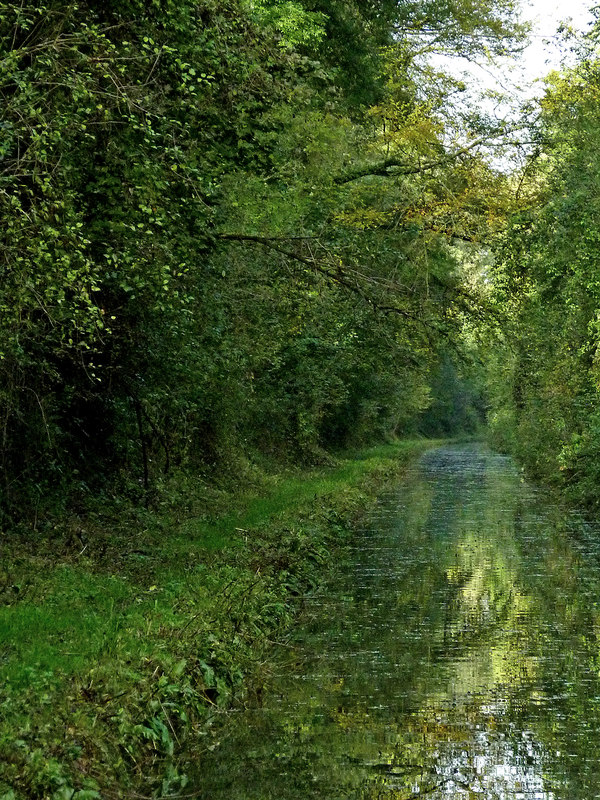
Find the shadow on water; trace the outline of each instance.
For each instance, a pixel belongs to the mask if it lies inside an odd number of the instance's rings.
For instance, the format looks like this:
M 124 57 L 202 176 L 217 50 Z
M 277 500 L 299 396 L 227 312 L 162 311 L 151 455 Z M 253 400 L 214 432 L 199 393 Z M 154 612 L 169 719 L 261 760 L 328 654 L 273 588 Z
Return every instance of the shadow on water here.
M 308 616 L 291 649 L 286 650 L 263 707 L 234 715 L 220 747 L 200 758 L 193 787 L 206 799 L 283 800 L 352 798 L 402 800 L 415 797 L 505 800 L 589 800 L 600 795 L 600 529 L 558 508 L 522 481 L 512 462 L 477 445 L 443 447 L 425 455 L 396 491 L 383 499 L 329 585 L 310 601 Z

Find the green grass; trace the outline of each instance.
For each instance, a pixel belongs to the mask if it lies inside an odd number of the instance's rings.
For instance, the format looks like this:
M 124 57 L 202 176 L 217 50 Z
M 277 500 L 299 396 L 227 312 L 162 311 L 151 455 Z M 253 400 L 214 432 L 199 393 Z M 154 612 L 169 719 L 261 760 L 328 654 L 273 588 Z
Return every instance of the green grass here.
M 161 536 L 152 558 L 135 571 L 135 576 L 106 574 L 106 567 L 89 560 L 80 565 L 64 563 L 54 567 L 51 556 L 43 566 L 37 561 L 31 566 L 39 573 L 30 579 L 35 583 L 31 598 L 0 607 L 0 681 L 23 684 L 35 671 L 70 673 L 86 667 L 91 662 L 123 646 L 130 652 L 140 650 L 138 631 L 144 626 L 152 631 L 151 617 L 161 622 L 172 615 L 177 593 L 189 593 L 195 583 L 197 603 L 202 603 L 204 570 L 193 570 L 194 566 L 202 567 L 207 553 L 242 547 L 245 538 L 242 534 L 265 525 L 284 512 L 291 514 L 353 484 L 388 461 L 394 460 L 422 445 L 407 441 L 344 454 L 338 465 L 290 476 L 272 478 L 263 495 L 245 495 L 231 498 L 232 511 L 213 521 L 189 518 L 168 536 Z
M 183 534 L 186 542 L 192 537 L 209 550 L 214 550 L 229 546 L 240 539 L 232 536 L 232 532 L 241 531 L 263 524 L 282 512 L 300 507 L 308 502 L 316 501 L 344 486 L 351 484 L 387 461 L 394 461 L 423 448 L 425 443 L 421 441 L 407 440 L 363 449 L 343 452 L 336 466 L 307 471 L 291 476 L 279 476 L 267 478 L 264 493 L 259 496 L 249 494 L 231 500 L 235 507 L 232 511 L 213 521 L 208 522 L 202 518 L 186 520 L 179 528 L 177 536 Z
M 13 541 L 6 567 L 4 602 L 0 609 L 0 762 L 15 765 L 0 773 L 0 799 L 9 786 L 20 797 L 52 797 L 66 786 L 88 792 L 108 781 L 113 787 L 142 780 L 142 775 L 164 767 L 164 747 L 173 756 L 174 713 L 182 730 L 217 706 L 226 704 L 246 688 L 257 663 L 264 663 L 267 640 L 292 621 L 295 595 L 311 585 L 325 569 L 336 540 L 388 479 L 398 474 L 403 464 L 429 444 L 409 441 L 343 454 L 335 466 L 264 478 L 262 490 L 226 496 L 228 509 L 215 518 L 191 517 L 171 528 L 172 511 L 167 509 L 153 521 L 145 518 L 143 530 L 130 531 L 116 524 L 114 530 L 90 529 L 89 536 L 104 540 L 106 547 L 59 548 L 60 536 L 41 545 L 22 549 Z M 50 777 L 33 758 L 33 752 L 58 759 Z M 64 728 L 74 732 L 75 746 L 65 740 Z M 116 762 L 105 774 L 107 758 Z M 25 742 L 16 754 L 13 742 Z M 163 683 L 157 693 L 157 675 Z
M 232 511 L 212 521 L 200 518 L 187 520 L 168 536 L 161 536 L 152 559 L 135 572 L 135 576 L 106 574 L 106 567 L 89 560 L 81 565 L 63 563 L 54 567 L 51 556 L 45 564 L 31 564 L 38 573 L 31 578 L 35 586 L 32 597 L 0 608 L 0 680 L 20 683 L 27 682 L 33 671 L 71 673 L 123 645 L 128 651 L 139 650 L 139 630 L 151 617 L 162 622 L 173 613 L 173 604 L 179 591 L 190 591 L 194 582 L 201 582 L 196 588 L 198 603 L 202 602 L 204 570 L 193 570 L 193 565 L 202 566 L 208 552 L 243 547 L 245 532 L 267 525 L 269 521 L 285 512 L 291 514 L 355 483 L 384 464 L 412 452 L 422 445 L 408 441 L 345 453 L 336 466 L 283 477 L 273 477 L 262 496 L 248 494 L 231 498 Z M 152 622 L 146 623 L 151 633 Z

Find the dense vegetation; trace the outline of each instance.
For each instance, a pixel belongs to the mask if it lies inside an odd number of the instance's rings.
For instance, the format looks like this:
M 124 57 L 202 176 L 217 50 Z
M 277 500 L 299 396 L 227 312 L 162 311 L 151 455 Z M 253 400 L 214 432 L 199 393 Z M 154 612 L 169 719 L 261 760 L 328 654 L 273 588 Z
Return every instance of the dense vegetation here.
M 574 500 L 597 507 L 600 472 L 600 365 L 599 361 L 600 255 L 598 185 L 600 170 L 600 113 L 598 103 L 600 65 L 597 54 L 598 29 L 596 25 L 579 45 L 577 61 L 574 67 L 550 76 L 533 133 L 536 144 L 522 173 L 516 177 L 521 209 L 513 215 L 498 248 L 495 288 L 496 300 L 507 314 L 500 345 L 491 356 L 492 431 L 496 442 L 514 452 L 532 476 L 566 489 Z
M 259 700 L 269 677 L 276 643 L 286 640 L 307 592 L 317 586 L 336 562 L 360 515 L 375 503 L 380 492 L 397 484 L 406 463 L 428 446 L 423 440 L 380 446 L 339 458 L 337 465 L 271 477 L 257 488 L 231 492 L 192 485 L 175 510 L 122 513 L 118 520 L 88 514 L 83 527 L 73 528 L 63 521 L 58 531 L 38 531 L 34 542 L 16 536 L 3 538 L 0 596 L 0 797 L 4 800 L 92 800 L 127 797 L 168 798 L 195 793 L 189 768 L 205 750 L 218 748 L 227 709 Z
M 182 753 L 214 709 L 244 695 L 271 636 L 289 624 L 299 595 L 315 580 L 363 500 L 345 486 L 398 471 L 397 447 L 334 468 L 331 454 L 412 432 L 440 436 L 476 429 L 487 410 L 495 443 L 512 451 L 535 477 L 569 486 L 575 498 L 593 504 L 600 475 L 598 209 L 600 122 L 595 30 L 584 40 L 576 67 L 552 77 L 540 107 L 516 126 L 486 116 L 435 56 L 490 59 L 518 49 L 525 35 L 511 0 L 21 0 L 0 6 L 0 514 L 6 545 L 0 578 L 2 697 L 0 797 L 92 798 L 139 790 L 158 798 L 184 790 Z M 532 141 L 525 167 L 509 173 L 499 153 Z M 289 466 L 320 469 L 298 478 L 280 475 Z
M 328 450 L 409 430 L 430 401 L 429 373 L 455 349 L 464 315 L 483 314 L 482 300 L 467 289 L 458 242 L 475 244 L 500 223 L 507 181 L 485 164 L 482 148 L 503 130 L 454 100 L 465 87 L 432 67 L 430 53 L 488 57 L 516 46 L 522 33 L 511 21 L 513 0 L 338 2 L 116 0 L 4 3 L 0 12 L 1 176 L 2 281 L 0 288 L 0 480 L 3 514 L 37 520 L 49 498 L 72 509 L 85 508 L 90 497 L 126 496 L 151 503 L 154 491 L 172 472 L 235 473 L 245 459 L 273 458 L 314 464 Z

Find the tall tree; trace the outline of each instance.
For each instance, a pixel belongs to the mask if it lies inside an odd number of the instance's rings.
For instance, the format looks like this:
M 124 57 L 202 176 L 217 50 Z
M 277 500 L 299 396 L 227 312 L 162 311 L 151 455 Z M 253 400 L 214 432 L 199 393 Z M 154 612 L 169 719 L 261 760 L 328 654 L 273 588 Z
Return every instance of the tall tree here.
M 509 2 L 400 3 L 177 0 L 123 0 L 72 2 L 6 2 L 0 14 L 0 92 L 3 100 L 1 197 L 3 278 L 0 294 L 2 477 L 5 507 L 23 507 L 51 485 L 79 495 L 119 475 L 133 493 L 176 464 L 222 465 L 251 442 L 268 442 L 272 451 L 313 459 L 324 445 L 401 428 L 426 402 L 427 373 L 438 346 L 459 326 L 461 311 L 480 308 L 479 300 L 463 286 L 453 242 L 480 239 L 502 196 L 501 178 L 485 165 L 480 149 L 491 132 L 465 115 L 459 127 L 447 112 L 450 87 L 427 63 L 427 54 L 440 51 L 472 56 L 513 46 L 520 36 Z
M 598 279 L 598 206 L 596 201 L 599 161 L 597 88 L 600 66 L 594 51 L 597 32 L 592 32 L 575 67 L 549 77 L 546 97 L 541 101 L 538 145 L 520 181 L 521 194 L 529 202 L 513 220 L 499 257 L 496 280 L 498 299 L 510 307 L 512 323 L 502 356 L 495 357 L 501 375 L 495 395 L 494 419 L 497 438 L 513 449 L 535 476 L 570 487 L 576 499 L 596 503 L 600 448 L 598 408 L 598 310 L 600 306 L 600 285 Z

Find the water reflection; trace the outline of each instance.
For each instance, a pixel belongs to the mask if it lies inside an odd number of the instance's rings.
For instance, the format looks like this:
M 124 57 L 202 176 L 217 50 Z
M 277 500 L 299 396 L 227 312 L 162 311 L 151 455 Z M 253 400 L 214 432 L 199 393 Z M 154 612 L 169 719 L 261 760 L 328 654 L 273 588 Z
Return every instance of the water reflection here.
M 195 783 L 201 797 L 242 799 L 359 798 L 366 800 L 481 798 L 488 800 L 589 800 L 600 796 L 599 748 L 600 744 L 600 571 L 600 530 L 561 510 L 523 483 L 510 460 L 475 446 L 442 448 L 427 454 L 394 494 L 382 500 L 332 584 L 311 601 L 308 618 L 270 690 L 265 706 L 236 717 L 222 745 L 200 761 Z

